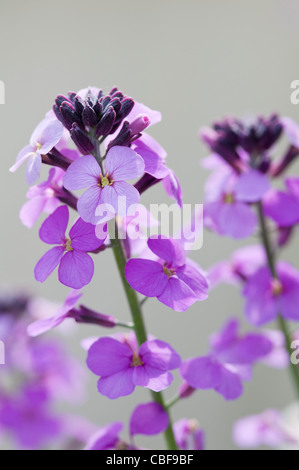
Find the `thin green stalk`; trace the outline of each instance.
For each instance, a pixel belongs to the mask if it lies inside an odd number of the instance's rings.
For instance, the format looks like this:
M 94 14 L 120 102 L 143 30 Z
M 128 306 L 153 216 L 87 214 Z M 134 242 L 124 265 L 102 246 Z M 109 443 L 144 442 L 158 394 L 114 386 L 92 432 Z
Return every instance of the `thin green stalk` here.
M 262 202 L 258 202 L 257 206 L 259 221 L 261 232 L 261 237 L 266 253 L 268 265 L 271 271 L 271 273 L 274 279 L 278 279 L 275 262 L 275 257 L 274 252 L 272 248 L 270 238 L 268 232 L 263 209 Z M 293 351 L 291 345 L 292 340 L 289 331 L 287 323 L 283 317 L 279 314 L 278 321 L 279 327 L 284 335 L 285 339 L 286 347 L 291 358 Z M 294 385 L 299 398 L 299 370 L 296 364 L 293 364 L 290 359 L 290 372 L 293 378 Z
M 147 339 L 147 335 L 142 313 L 142 310 L 136 293 L 127 282 L 125 276 L 126 257 L 123 248 L 121 241 L 118 237 L 118 232 L 117 223 L 115 223 L 115 239 L 111 240 L 114 255 L 118 269 L 123 285 L 131 313 L 134 324 L 134 329 L 139 345 L 143 344 Z M 174 436 L 171 417 L 166 405 L 165 404 L 163 396 L 161 392 L 151 392 L 153 400 L 163 406 L 164 410 L 168 413 L 169 419 L 169 425 L 164 434 L 165 439 L 169 450 L 178 450 Z

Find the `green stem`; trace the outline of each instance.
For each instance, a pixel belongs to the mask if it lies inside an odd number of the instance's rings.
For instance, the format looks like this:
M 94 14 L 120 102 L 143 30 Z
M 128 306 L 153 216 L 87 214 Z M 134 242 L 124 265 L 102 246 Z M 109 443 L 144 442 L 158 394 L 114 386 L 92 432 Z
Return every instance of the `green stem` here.
M 147 341 L 147 335 L 140 304 L 136 293 L 127 282 L 125 276 L 125 268 L 127 260 L 123 248 L 121 241 L 118 237 L 118 230 L 117 223 L 115 223 L 115 239 L 111 241 L 113 245 L 113 252 L 120 275 L 127 299 L 131 312 L 132 317 L 134 324 L 134 329 L 139 345 Z M 161 392 L 155 392 L 151 391 L 151 394 L 155 402 L 156 402 L 163 406 L 164 410 L 168 413 L 169 419 L 169 425 L 164 434 L 168 449 L 171 450 L 177 450 L 177 445 L 174 436 L 171 417 L 168 410 Z
M 263 245 L 265 249 L 269 268 L 274 279 L 278 279 L 276 268 L 274 252 L 271 246 L 271 243 L 267 228 L 266 220 L 265 220 L 262 202 L 258 202 L 257 207 Z M 292 340 L 289 331 L 287 323 L 283 317 L 280 314 L 278 317 L 278 323 L 281 330 L 284 335 L 285 339 L 286 347 L 289 354 L 290 358 L 293 352 L 291 345 Z M 290 372 L 293 378 L 294 385 L 299 398 L 299 370 L 296 364 L 294 364 L 290 361 Z

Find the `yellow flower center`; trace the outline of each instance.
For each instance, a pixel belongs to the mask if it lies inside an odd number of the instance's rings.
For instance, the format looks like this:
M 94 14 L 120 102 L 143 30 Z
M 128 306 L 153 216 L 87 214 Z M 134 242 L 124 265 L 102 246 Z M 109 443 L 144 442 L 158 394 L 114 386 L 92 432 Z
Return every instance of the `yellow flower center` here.
M 167 265 L 163 265 L 163 273 L 167 275 L 169 278 L 174 275 L 176 274 L 175 269 L 170 269 L 165 266 Z
M 41 143 L 37 142 L 36 145 L 36 151 L 39 151 L 41 149 L 42 145 Z
M 113 180 L 110 180 L 108 174 L 108 172 L 105 176 L 101 175 L 100 176 L 100 182 L 98 184 L 99 187 L 104 188 L 105 186 L 109 186 L 113 184 Z
M 281 283 L 278 279 L 273 279 L 272 282 L 272 292 L 275 297 L 277 297 L 281 295 L 283 291 L 283 287 Z
M 224 203 L 231 204 L 233 204 L 235 201 L 234 195 L 232 193 L 228 193 L 224 195 L 223 199 Z
M 65 245 L 65 250 L 68 251 L 73 251 L 73 249 L 71 245 L 71 239 L 67 239 Z
M 134 352 L 131 364 L 131 367 L 135 367 L 142 366 L 144 364 L 141 360 L 139 356 L 136 352 Z

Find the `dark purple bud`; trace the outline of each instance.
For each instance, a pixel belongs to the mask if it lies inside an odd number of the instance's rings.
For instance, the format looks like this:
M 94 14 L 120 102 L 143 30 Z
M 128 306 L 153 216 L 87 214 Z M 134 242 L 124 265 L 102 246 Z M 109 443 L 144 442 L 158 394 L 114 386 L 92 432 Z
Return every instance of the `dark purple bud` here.
M 66 171 L 69 166 L 72 162 L 73 161 L 63 155 L 54 147 L 47 155 L 42 155 L 42 163 L 46 164 L 47 165 L 54 166 L 62 169 Z
M 69 130 L 71 129 L 73 124 L 77 122 L 78 126 L 82 127 L 82 123 L 81 119 L 76 112 L 74 107 L 71 103 L 67 102 L 63 102 L 60 107 L 60 112 L 66 124 L 67 129 Z
M 119 91 L 116 92 L 110 95 L 112 99 L 115 98 L 120 98 L 118 99 L 123 100 L 124 97 L 123 93 L 122 93 Z
M 111 107 L 110 106 L 102 117 L 96 128 L 96 134 L 98 137 L 101 136 L 107 136 L 110 132 L 113 127 L 115 121 L 116 115 L 115 110 Z
M 88 308 L 82 305 L 80 305 L 79 309 L 73 309 L 70 313 L 70 317 L 74 318 L 77 323 L 94 324 L 104 327 L 108 328 L 112 328 L 116 326 L 117 322 L 115 318 L 111 316 L 99 313 Z
M 62 95 L 58 95 L 56 99 L 55 98 L 55 103 L 59 108 L 63 102 L 70 102 L 70 100 L 64 96 Z
M 137 181 L 138 182 L 134 185 L 141 195 L 143 193 L 148 189 L 161 181 L 161 179 L 158 179 L 146 173 Z
M 85 126 L 92 128 L 96 126 L 98 122 L 98 119 L 96 114 L 94 110 L 88 105 L 84 108 L 84 109 L 82 113 L 82 119 Z
M 98 119 L 101 117 L 102 113 L 102 107 L 99 101 L 100 100 L 97 100 L 93 107 L 93 109 Z
M 114 95 L 113 94 L 118 92 L 118 87 L 114 86 L 116 87 L 113 87 L 109 93 L 110 96 Z
M 79 149 L 84 155 L 91 153 L 94 149 L 94 145 L 90 139 L 84 131 L 83 132 L 75 122 L 70 130 L 70 134 L 72 139 Z

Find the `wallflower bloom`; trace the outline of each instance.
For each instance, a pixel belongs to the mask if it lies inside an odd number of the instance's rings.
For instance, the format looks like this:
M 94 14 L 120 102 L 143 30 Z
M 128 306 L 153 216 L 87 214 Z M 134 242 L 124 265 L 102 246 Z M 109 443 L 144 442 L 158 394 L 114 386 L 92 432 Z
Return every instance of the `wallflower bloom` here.
M 42 160 L 42 155 L 46 155 L 61 139 L 63 132 L 63 125 L 58 121 L 49 121 L 48 119 L 44 119 L 37 127 L 33 133 L 30 140 L 30 144 L 22 149 L 18 156 L 15 164 L 10 169 L 11 172 L 15 172 L 21 165 L 24 161 L 28 160 L 26 171 L 26 182 L 30 185 L 34 184 L 39 179 Z
M 297 320 L 299 319 L 298 305 L 299 301 L 299 272 L 289 264 L 285 262 L 279 262 L 277 265 L 277 271 L 278 279 L 274 279 L 269 268 L 265 267 L 260 268 L 248 281 L 245 286 L 243 292 L 245 299 L 245 314 L 249 322 L 257 327 L 273 320 L 280 314 L 286 319 Z
M 67 206 L 61 206 L 51 215 L 45 220 L 40 229 L 39 236 L 45 243 L 58 245 L 48 251 L 39 261 L 36 266 L 34 271 L 36 280 L 40 282 L 44 282 L 59 263 L 58 275 L 60 282 L 65 285 L 75 289 L 79 289 L 90 282 L 93 276 L 94 270 L 94 264 L 87 252 L 96 250 L 103 244 L 106 238 L 104 234 L 102 239 L 97 238 L 95 234 L 95 229 L 93 225 L 85 223 L 82 219 L 78 219 L 69 232 L 69 239 L 64 235 L 68 224 L 69 216 L 69 212 Z
M 285 182 L 288 191 L 281 191 L 274 189 L 268 192 L 263 201 L 264 213 L 273 220 L 274 220 L 279 227 L 290 227 L 299 222 L 299 178 L 287 178 Z
M 237 320 L 230 320 L 221 331 L 213 335 L 210 339 L 211 353 L 206 356 L 189 359 L 183 362 L 180 371 L 182 376 L 190 386 L 196 389 L 213 389 L 219 393 L 227 400 L 232 400 L 238 398 L 243 392 L 242 380 L 250 380 L 251 376 L 251 366 L 257 361 L 261 359 L 271 351 L 272 345 L 271 341 L 264 336 L 259 334 L 249 333 L 243 336 L 238 335 L 238 329 L 239 325 Z
M 116 214 L 125 215 L 129 206 L 139 202 L 140 195 L 136 188 L 125 181 L 140 177 L 144 172 L 144 163 L 142 158 L 135 152 L 129 148 L 125 147 L 115 146 L 108 151 L 104 164 L 106 169 L 103 173 L 98 163 L 92 155 L 87 155 L 80 158 L 71 164 L 68 169 L 64 178 L 64 185 L 66 189 L 71 190 L 83 189 L 88 188 L 79 199 L 77 207 L 79 214 L 84 221 L 96 225 L 99 220 L 98 206 L 102 205 L 111 208 L 113 218 Z M 123 208 L 119 197 L 124 197 L 126 201 Z
M 148 247 L 157 256 L 157 261 L 146 259 L 132 259 L 128 261 L 125 270 L 126 279 L 132 288 L 144 295 L 148 297 L 156 297 L 159 301 L 177 311 L 186 311 L 194 302 L 205 300 L 208 295 L 208 284 L 201 270 L 197 265 L 186 258 L 185 252 L 181 245 L 178 241 L 159 236 L 148 238 Z
M 204 450 L 204 432 L 200 427 L 198 422 L 194 419 L 190 419 L 182 418 L 174 424 L 173 428 L 175 437 L 178 447 L 182 450 Z
M 260 414 L 248 416 L 239 420 L 234 424 L 233 433 L 233 440 L 239 447 L 246 448 L 254 448 L 261 445 L 265 445 L 276 448 L 282 444 L 293 444 L 299 442 L 288 431 L 283 419 L 282 415 L 278 410 L 269 409 Z
M 120 335 L 116 338 L 110 337 L 103 337 L 92 344 L 88 352 L 87 365 L 92 372 L 101 377 L 98 383 L 98 391 L 109 398 L 113 399 L 131 394 L 134 390 L 136 386 L 142 386 L 155 391 L 160 391 L 168 387 L 174 378 L 169 371 L 178 368 L 181 361 L 179 355 L 165 342 L 158 340 L 149 340 L 142 344 L 139 349 L 137 344 L 135 335 L 133 333 L 129 335 Z

